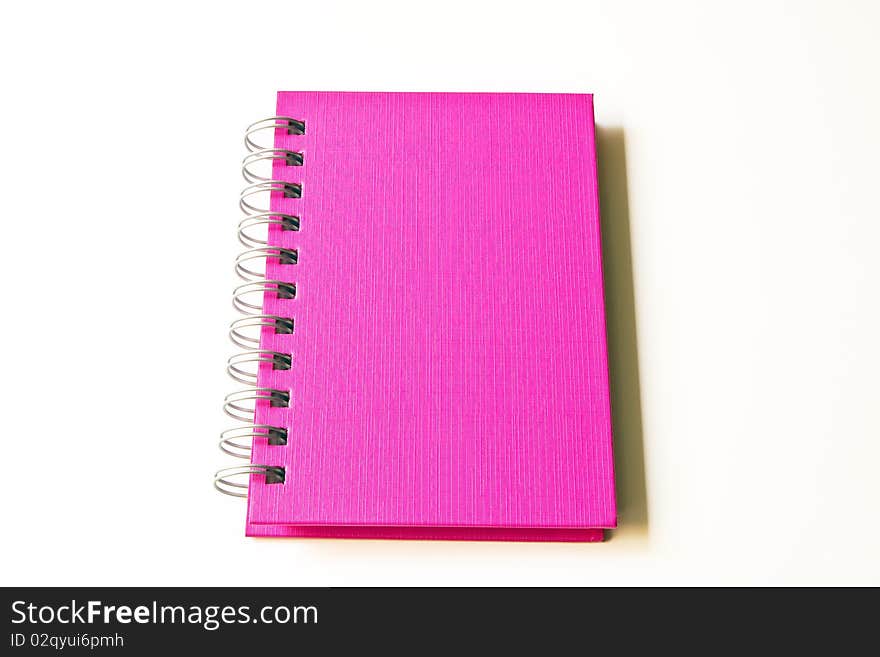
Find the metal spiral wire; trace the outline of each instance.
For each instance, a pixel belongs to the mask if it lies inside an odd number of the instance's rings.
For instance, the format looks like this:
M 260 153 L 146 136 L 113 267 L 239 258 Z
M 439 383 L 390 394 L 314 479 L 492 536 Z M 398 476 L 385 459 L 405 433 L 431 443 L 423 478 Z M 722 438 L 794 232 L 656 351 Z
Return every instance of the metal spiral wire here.
M 275 116 L 248 125 L 244 140 L 248 152 L 241 164 L 242 176 L 248 184 L 241 192 L 239 206 L 244 216 L 238 224 L 238 241 L 248 248 L 236 257 L 234 272 L 245 282 L 233 289 L 232 306 L 243 316 L 230 323 L 229 339 L 243 350 L 227 359 L 227 372 L 232 379 L 249 387 L 227 394 L 223 407 L 225 414 L 243 424 L 220 433 L 219 448 L 227 455 L 251 461 L 253 440 L 265 440 L 268 445 L 287 445 L 287 428 L 255 423 L 256 405 L 262 401 L 273 407 L 289 407 L 290 392 L 258 385 L 260 366 L 267 366 L 274 370 L 290 370 L 293 366 L 293 355 L 261 348 L 260 336 L 263 329 L 270 328 L 277 334 L 291 334 L 294 330 L 294 319 L 262 313 L 262 300 L 267 293 L 283 299 L 296 298 L 296 283 L 269 279 L 256 263 L 261 259 L 266 263 L 271 259 L 282 265 L 297 265 L 299 257 L 298 250 L 268 245 L 268 230 L 274 225 L 285 231 L 299 231 L 300 217 L 271 211 L 270 203 L 271 193 L 279 192 L 286 198 L 301 198 L 302 184 L 273 179 L 270 168 L 267 176 L 259 169 L 281 162 L 286 166 L 297 167 L 304 165 L 303 152 L 261 145 L 257 140 L 260 132 L 282 130 L 291 135 L 305 135 L 306 126 L 303 120 Z M 279 465 L 251 464 L 220 469 L 214 475 L 214 486 L 219 492 L 236 497 L 247 497 L 248 483 L 253 476 L 264 477 L 267 484 L 284 484 L 285 468 Z M 261 228 L 266 230 L 266 240 L 258 235 Z
M 227 495 L 246 498 L 249 484 L 237 481 L 232 478 L 249 478 L 254 475 L 264 475 L 267 483 L 284 483 L 285 477 L 285 468 L 278 466 L 252 465 L 230 467 L 219 470 L 215 473 L 214 485 L 217 490 Z
M 272 163 L 276 160 L 282 161 L 288 166 L 302 166 L 304 160 L 303 153 L 289 150 L 271 148 L 254 151 L 250 153 L 243 159 L 242 166 L 242 172 L 243 176 L 247 182 L 252 183 L 271 180 L 271 175 L 267 176 L 261 175 L 255 172 L 254 167 L 259 163 L 268 161 Z
M 260 120 L 252 124 L 247 128 L 244 139 L 245 145 L 248 151 L 252 153 L 258 151 L 270 150 L 273 146 L 262 146 L 254 141 L 254 137 L 256 133 L 266 130 L 271 130 L 286 129 L 287 134 L 300 135 L 305 134 L 306 127 L 304 121 L 288 117 L 275 116 Z
M 238 229 L 238 239 L 241 244 L 248 247 L 255 247 L 265 245 L 268 243 L 266 239 L 261 239 L 253 234 L 254 228 L 260 226 L 278 225 L 282 230 L 295 231 L 299 230 L 299 218 L 295 216 L 279 213 L 265 212 L 246 216 L 239 222 Z
M 235 266 L 236 273 L 241 279 L 249 282 L 256 281 L 265 278 L 265 273 L 252 269 L 244 264 L 250 261 L 257 260 L 261 258 L 266 259 L 271 257 L 278 259 L 280 264 L 297 264 L 298 260 L 298 250 L 279 248 L 281 247 L 256 247 L 258 248 L 249 249 L 239 254 L 236 259 Z

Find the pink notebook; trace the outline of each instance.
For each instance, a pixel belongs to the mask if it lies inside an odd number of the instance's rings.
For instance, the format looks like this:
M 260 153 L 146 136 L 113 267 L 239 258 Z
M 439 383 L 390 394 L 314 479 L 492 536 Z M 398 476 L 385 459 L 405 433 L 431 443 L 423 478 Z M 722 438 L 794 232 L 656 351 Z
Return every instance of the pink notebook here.
M 571 94 L 279 92 L 276 116 L 249 129 L 240 238 L 249 249 L 239 258 L 236 269 L 245 282 L 236 290 L 235 306 L 245 314 L 233 324 L 233 341 L 250 349 L 230 360 L 230 373 L 245 386 L 227 398 L 226 412 L 245 423 L 223 437 L 224 452 L 249 458 L 249 464 L 217 473 L 218 488 L 247 497 L 247 535 L 261 536 L 553 541 L 599 541 L 616 520 L 598 192 L 592 95 Z

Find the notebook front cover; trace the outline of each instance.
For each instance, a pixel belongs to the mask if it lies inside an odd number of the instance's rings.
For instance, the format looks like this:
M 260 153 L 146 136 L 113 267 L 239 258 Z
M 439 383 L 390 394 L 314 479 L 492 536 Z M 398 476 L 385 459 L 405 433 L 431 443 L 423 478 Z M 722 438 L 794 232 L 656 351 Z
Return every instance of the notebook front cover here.
M 256 422 L 289 428 L 286 446 L 254 441 L 253 462 L 285 467 L 285 483 L 268 484 L 260 477 L 252 478 L 248 506 L 249 534 L 297 534 L 281 525 L 453 528 L 602 528 L 616 524 L 592 96 L 574 94 L 489 94 L 280 92 L 277 112 L 306 122 L 305 135 L 276 131 L 276 147 L 303 152 L 302 167 L 275 162 L 274 178 L 302 183 L 301 199 L 273 194 L 272 210 L 300 217 L 300 231 L 270 230 L 270 243 L 298 250 L 298 264 L 267 263 L 267 278 L 296 282 L 295 299 L 264 298 L 265 313 L 294 318 L 295 333 L 286 335 L 263 329 L 261 348 L 292 354 L 292 369 L 283 372 L 261 365 L 258 385 L 290 392 L 289 409 L 257 404 Z

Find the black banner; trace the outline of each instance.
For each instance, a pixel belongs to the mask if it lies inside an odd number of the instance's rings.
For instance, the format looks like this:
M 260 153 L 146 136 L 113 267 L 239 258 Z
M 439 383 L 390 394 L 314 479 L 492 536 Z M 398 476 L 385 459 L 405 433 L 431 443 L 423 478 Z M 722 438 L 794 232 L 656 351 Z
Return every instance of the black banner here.
M 504 649 L 543 655 L 565 649 L 583 653 L 637 643 L 650 636 L 666 645 L 700 641 L 704 648 L 750 646 L 749 637 L 763 636 L 764 648 L 784 634 L 788 642 L 775 644 L 789 649 L 794 639 L 819 640 L 818 632 L 828 632 L 842 622 L 848 641 L 870 626 L 874 605 L 850 608 L 827 596 L 793 594 L 789 591 L 735 591 L 636 589 L 386 589 L 231 588 L 36 588 L 32 589 L 3 589 L 4 629 L 2 654 L 55 653 L 153 654 L 192 647 L 215 654 L 348 654 L 351 650 L 416 655 L 442 648 L 460 655 L 487 649 L 491 655 Z

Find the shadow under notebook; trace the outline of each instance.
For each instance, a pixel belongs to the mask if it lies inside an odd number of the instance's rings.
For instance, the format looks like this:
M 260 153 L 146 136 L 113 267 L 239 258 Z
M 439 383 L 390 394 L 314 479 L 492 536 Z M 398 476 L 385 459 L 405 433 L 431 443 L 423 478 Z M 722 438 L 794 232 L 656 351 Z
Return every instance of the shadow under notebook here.
M 628 197 L 625 139 L 623 128 L 597 126 L 596 136 L 603 248 L 609 365 L 619 528 L 606 536 L 611 540 L 617 535 L 648 535 L 648 507 L 644 452 L 636 319 Z

